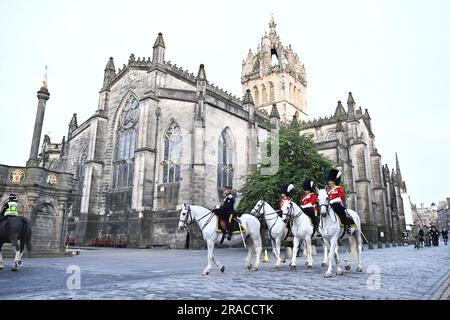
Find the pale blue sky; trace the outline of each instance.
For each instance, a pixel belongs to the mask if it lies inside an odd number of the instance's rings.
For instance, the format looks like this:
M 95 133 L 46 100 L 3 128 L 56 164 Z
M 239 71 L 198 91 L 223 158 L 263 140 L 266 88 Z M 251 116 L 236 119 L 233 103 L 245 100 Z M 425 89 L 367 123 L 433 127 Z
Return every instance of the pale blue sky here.
M 395 164 L 395 151 L 399 156 L 403 175 L 413 202 L 428 205 L 450 195 L 449 182 L 450 148 L 449 144 L 450 90 L 450 0 L 410 1 L 389 0 L 369 1 L 354 0 L 276 1 L 136 1 L 103 1 L 99 0 L 81 1 L 42 0 L 38 1 L 0 0 L 0 94 L 1 144 L 0 163 L 11 165 L 24 165 L 28 157 L 37 103 L 36 95 L 45 65 L 49 68 L 48 80 L 51 97 L 47 105 L 43 134 L 50 133 L 53 141 L 60 141 L 67 132 L 67 126 L 73 112 L 78 112 L 79 124 L 95 112 L 105 64 L 112 55 L 118 68 L 128 61 L 129 54 L 150 57 L 157 32 L 163 32 L 166 44 L 166 59 L 196 74 L 199 63 L 205 63 L 208 80 L 241 97 L 240 75 L 242 60 L 250 48 L 255 50 L 273 12 L 281 41 L 292 46 L 306 66 L 308 85 L 308 104 L 311 118 L 333 114 L 338 99 L 345 101 L 349 90 L 353 92 L 357 105 L 369 109 L 379 151 L 391 169 Z

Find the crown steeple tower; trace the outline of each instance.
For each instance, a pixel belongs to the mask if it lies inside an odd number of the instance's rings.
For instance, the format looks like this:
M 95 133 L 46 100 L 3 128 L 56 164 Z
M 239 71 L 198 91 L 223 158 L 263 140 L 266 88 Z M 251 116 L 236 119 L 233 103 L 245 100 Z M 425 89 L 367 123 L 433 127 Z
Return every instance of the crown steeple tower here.
M 304 65 L 301 62 L 298 56 L 292 49 L 291 45 L 285 46 L 282 43 L 276 29 L 277 25 L 272 14 L 269 24 L 269 33 L 266 32 L 257 48 L 257 52 L 253 53 L 250 49 L 242 65 L 241 82 L 244 95 L 250 89 L 257 109 L 262 109 L 270 113 L 272 109 L 273 104 L 276 104 L 281 121 L 290 122 L 296 113 L 298 116 L 297 121 L 307 120 L 308 114 L 306 100 L 306 91 L 307 85 Z

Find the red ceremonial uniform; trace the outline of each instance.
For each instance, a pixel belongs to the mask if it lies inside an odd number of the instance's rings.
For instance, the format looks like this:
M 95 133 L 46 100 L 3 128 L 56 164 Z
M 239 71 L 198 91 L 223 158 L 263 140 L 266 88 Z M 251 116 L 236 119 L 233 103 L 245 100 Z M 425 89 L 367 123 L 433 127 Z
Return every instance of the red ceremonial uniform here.
M 317 201 L 317 196 L 316 194 L 311 192 L 311 193 L 303 195 L 302 198 L 301 203 L 301 207 L 305 209 L 306 208 L 315 208 Z
M 282 198 L 279 202 L 278 205 L 278 209 L 281 210 L 283 203 L 284 200 L 288 200 L 288 201 L 292 200 L 290 198 L 286 196 L 287 197 Z
M 345 198 L 345 196 L 344 189 L 340 186 L 336 186 L 328 190 L 328 192 L 327 192 L 330 203 L 336 203 L 341 202 L 342 205 Z

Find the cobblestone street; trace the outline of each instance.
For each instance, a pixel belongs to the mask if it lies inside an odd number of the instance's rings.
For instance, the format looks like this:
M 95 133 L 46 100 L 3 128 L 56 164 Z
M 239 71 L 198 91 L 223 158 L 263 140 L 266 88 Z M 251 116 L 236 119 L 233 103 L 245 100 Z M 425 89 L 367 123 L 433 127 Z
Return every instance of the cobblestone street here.
M 80 256 L 49 258 L 25 258 L 22 269 L 15 273 L 9 271 L 12 263 L 12 258 L 5 258 L 5 269 L 0 272 L 0 299 L 214 299 L 268 299 L 435 299 L 439 298 L 449 299 L 449 247 L 441 246 L 415 250 L 412 246 L 367 250 L 363 251 L 364 273 L 356 273 L 354 263 L 350 271 L 345 271 L 344 275 L 327 279 L 323 277 L 325 270 L 320 264 L 322 255 L 315 256 L 314 269 L 307 269 L 303 264 L 305 258 L 299 257 L 297 270 L 291 271 L 287 263 L 283 264 L 280 270 L 273 270 L 274 259 L 269 251 L 269 263 L 263 263 L 258 273 L 249 271 L 242 265 L 245 255 L 244 249 L 216 249 L 216 255 L 227 267 L 223 274 L 216 268 L 212 268 L 209 276 L 202 276 L 201 272 L 206 265 L 206 250 L 121 249 L 104 249 L 82 250 Z M 78 266 L 81 274 L 80 289 L 67 289 L 67 279 L 72 275 L 66 272 L 69 266 Z

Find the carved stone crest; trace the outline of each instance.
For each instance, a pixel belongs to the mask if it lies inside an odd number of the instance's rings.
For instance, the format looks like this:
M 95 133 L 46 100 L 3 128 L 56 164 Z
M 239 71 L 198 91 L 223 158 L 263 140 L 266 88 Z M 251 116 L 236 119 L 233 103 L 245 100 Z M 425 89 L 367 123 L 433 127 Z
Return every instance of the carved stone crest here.
M 22 183 L 25 179 L 25 171 L 22 169 L 12 169 L 9 175 L 9 181 L 14 184 L 18 184 Z

